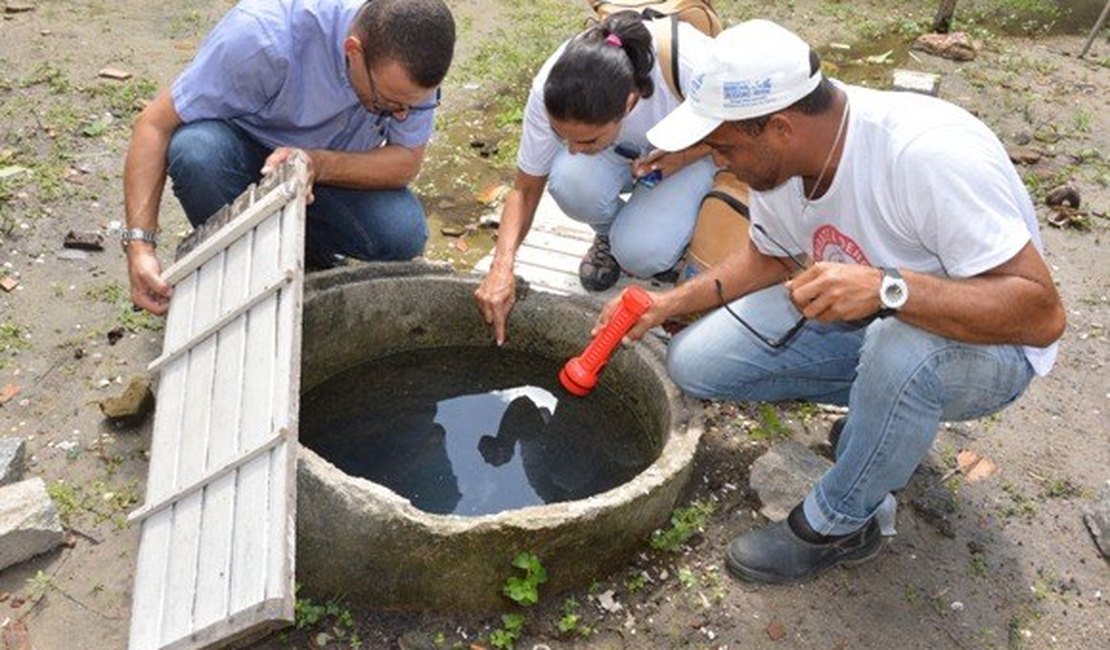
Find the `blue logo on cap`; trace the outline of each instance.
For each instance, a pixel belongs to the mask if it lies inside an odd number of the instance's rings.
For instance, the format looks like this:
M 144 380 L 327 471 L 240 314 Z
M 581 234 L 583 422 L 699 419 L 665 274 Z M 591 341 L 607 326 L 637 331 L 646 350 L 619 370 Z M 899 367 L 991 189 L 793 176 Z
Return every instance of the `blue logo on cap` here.
M 722 85 L 722 97 L 723 105 L 727 107 L 740 107 L 762 103 L 766 98 L 772 94 L 773 86 L 771 78 L 766 78 L 757 82 L 748 81 L 726 82 Z

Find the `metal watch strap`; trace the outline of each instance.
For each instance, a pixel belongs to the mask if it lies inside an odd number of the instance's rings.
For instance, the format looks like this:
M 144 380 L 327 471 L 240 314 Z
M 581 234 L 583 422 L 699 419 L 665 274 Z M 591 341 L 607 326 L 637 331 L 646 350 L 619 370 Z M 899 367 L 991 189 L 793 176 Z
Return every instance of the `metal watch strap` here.
M 150 244 L 155 247 L 158 245 L 156 232 L 135 228 L 126 228 L 121 233 L 121 244 L 125 249 L 130 241 L 142 241 Z

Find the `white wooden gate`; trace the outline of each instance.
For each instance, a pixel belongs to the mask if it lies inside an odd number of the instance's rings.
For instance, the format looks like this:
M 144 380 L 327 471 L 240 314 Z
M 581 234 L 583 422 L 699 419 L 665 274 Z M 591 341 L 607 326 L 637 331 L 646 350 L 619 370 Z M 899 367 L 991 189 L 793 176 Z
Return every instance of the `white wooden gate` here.
M 303 161 L 293 160 L 259 189 L 252 187 L 223 213 L 222 224 L 196 232 L 187 252 L 163 274 L 175 288 L 166 322 L 163 354 L 150 365 L 162 372 L 158 390 L 145 504 L 130 515 L 131 521 L 141 521 L 141 537 L 132 603 L 130 649 L 213 647 L 261 634 L 292 621 L 295 535 L 295 464 L 299 395 L 306 174 Z

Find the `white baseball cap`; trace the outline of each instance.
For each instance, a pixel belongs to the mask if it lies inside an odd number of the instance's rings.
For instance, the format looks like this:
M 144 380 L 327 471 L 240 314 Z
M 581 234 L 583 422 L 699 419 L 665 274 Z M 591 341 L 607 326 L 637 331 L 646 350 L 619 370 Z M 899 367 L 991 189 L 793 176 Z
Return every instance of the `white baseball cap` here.
M 701 140 L 725 121 L 737 121 L 764 116 L 788 107 L 814 90 L 823 78 L 820 67 L 813 69 L 810 46 L 793 33 L 774 22 L 758 19 L 741 23 L 722 32 L 715 38 L 707 58 L 695 64 L 687 98 L 679 107 L 648 131 L 647 137 L 654 146 L 667 151 L 683 149 Z

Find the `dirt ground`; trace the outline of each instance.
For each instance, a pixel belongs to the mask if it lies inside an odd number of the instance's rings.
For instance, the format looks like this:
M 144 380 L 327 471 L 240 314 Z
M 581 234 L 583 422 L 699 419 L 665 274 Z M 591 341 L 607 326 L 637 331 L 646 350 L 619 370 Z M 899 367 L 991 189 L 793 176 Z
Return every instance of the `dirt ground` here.
M 1105 248 L 1110 200 L 1110 46 L 1104 31 L 1084 60 L 1077 57 L 1102 1 L 1062 3 L 1082 11 L 1066 29 L 1025 35 L 1002 31 L 1023 23 L 1000 8 L 1039 4 L 1030 0 L 962 2 L 956 20 L 983 44 L 976 61 L 960 63 L 905 52 L 914 32 L 930 22 L 934 3 L 796 0 L 791 2 L 717 1 L 725 17 L 773 16 L 822 48 L 842 78 L 882 84 L 895 65 L 940 74 L 942 96 L 980 115 L 1008 145 L 1036 151 L 1039 160 L 1018 167 L 1037 200 L 1047 254 L 1070 318 L 1056 369 L 1001 415 L 943 428 L 927 466 L 903 496 L 897 531 L 878 560 L 850 571 L 835 571 L 809 584 L 784 588 L 753 587 L 734 582 L 723 569 L 723 551 L 731 537 L 764 523 L 748 482 L 749 466 L 774 437 L 788 434 L 819 449 L 835 412 L 807 405 L 706 404 L 709 424 L 685 504 L 712 504 L 704 529 L 674 552 L 645 550 L 577 592 L 545 595 L 527 614 L 517 648 L 1110 648 L 1110 566 L 1099 554 L 1081 519 L 1081 509 L 1110 478 L 1110 345 L 1110 275 Z M 79 255 L 60 246 L 67 231 L 106 231 L 123 219 L 120 168 L 137 107 L 187 62 L 206 31 L 232 2 L 205 0 L 159 3 L 136 0 L 6 0 L 0 22 L 0 273 L 19 285 L 0 294 L 0 386 L 15 385 L 20 392 L 0 407 L 0 434 L 26 438 L 31 475 L 45 479 L 72 535 L 68 545 L 0 573 L 0 628 L 23 623 L 38 650 L 125 648 L 138 533 L 124 518 L 144 494 L 151 424 L 119 429 L 105 421 L 95 402 L 120 391 L 161 349 L 160 323 L 129 311 L 124 259 L 113 239 L 100 251 Z M 486 156 L 491 142 L 511 151 L 513 120 L 493 119 L 494 98 L 519 92 L 493 69 L 472 66 L 491 45 L 517 39 L 523 49 L 537 32 L 557 43 L 560 34 L 521 22 L 537 15 L 564 26 L 587 14 L 577 0 L 455 0 L 460 29 L 459 70 L 447 78 L 442 128 L 418 185 L 438 230 L 443 222 L 472 223 L 490 209 L 475 197 L 488 183 L 511 180 L 512 156 Z M 305 605 L 334 606 L 313 625 L 263 641 L 258 647 L 396 648 L 487 647 L 501 617 L 370 611 L 335 594 L 303 594 Z M 1068 180 L 1081 192 L 1084 215 L 1052 227 L 1044 193 Z M 428 256 L 466 265 L 490 243 L 473 234 L 469 249 L 437 235 Z M 974 483 L 951 473 L 962 450 L 974 450 L 995 464 L 996 473 Z M 181 212 L 168 191 L 163 210 L 164 251 L 187 232 Z M 97 77 L 106 66 L 133 73 L 125 82 Z

